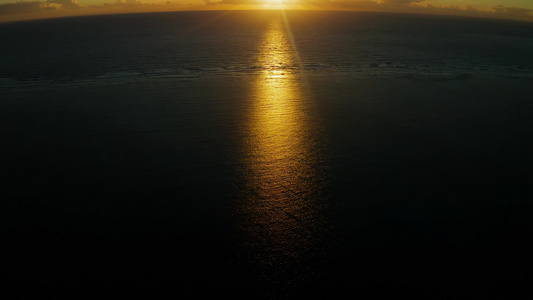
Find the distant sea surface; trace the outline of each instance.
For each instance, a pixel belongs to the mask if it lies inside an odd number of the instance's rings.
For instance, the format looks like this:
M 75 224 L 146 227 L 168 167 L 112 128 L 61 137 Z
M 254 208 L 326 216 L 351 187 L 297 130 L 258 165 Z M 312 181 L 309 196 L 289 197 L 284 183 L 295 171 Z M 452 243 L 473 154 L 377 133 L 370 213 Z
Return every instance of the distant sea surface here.
M 1 266 L 7 276 L 2 285 L 20 297 L 91 298 L 107 295 L 156 297 L 225 297 L 253 299 L 334 299 L 342 297 L 383 298 L 407 296 L 425 298 L 522 298 L 532 295 L 528 278 L 533 226 L 532 180 L 533 156 L 533 23 L 452 17 L 353 12 L 254 11 L 210 11 L 109 15 L 4 23 L 0 27 L 0 234 L 5 252 Z

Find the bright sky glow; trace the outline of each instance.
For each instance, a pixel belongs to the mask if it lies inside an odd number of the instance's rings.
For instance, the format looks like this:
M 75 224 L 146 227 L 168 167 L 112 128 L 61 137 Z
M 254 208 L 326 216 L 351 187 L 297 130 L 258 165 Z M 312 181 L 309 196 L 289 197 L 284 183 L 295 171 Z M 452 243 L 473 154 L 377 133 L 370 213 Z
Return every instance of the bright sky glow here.
M 156 11 L 205 10 L 260 9 L 303 9 L 354 10 L 399 12 L 406 12 L 426 14 L 433 14 L 456 15 L 516 19 L 533 21 L 533 0 L 527 0 L 23 0 L 0 0 L 0 22 L 5 21 L 78 15 Z
M 283 0 L 262 0 L 261 2 L 267 3 L 268 4 L 279 5 L 283 4 Z

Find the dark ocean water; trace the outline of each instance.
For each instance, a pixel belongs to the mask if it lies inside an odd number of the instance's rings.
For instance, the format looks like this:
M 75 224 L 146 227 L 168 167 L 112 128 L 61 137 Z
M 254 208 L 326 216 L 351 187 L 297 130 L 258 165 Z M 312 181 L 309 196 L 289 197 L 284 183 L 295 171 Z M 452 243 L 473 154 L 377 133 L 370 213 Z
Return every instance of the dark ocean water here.
M 109 295 L 123 297 L 217 297 L 282 299 L 359 297 L 370 298 L 409 296 L 419 298 L 524 298 L 532 294 L 528 277 L 532 226 L 533 66 L 533 24 L 509 21 L 348 12 L 185 12 L 82 17 L 0 24 L 0 230 L 5 252 L 1 268 L 7 279 L 1 285 L 23 298 L 93 298 Z

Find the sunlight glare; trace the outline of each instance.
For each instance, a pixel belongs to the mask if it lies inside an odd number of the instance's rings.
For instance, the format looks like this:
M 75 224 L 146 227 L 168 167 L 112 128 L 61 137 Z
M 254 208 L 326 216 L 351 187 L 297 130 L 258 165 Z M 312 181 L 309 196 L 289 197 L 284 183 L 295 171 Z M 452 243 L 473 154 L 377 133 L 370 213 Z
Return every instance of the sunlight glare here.
M 298 264 L 302 261 L 308 259 L 302 249 L 317 249 L 317 245 L 322 239 L 316 228 L 322 224 L 319 206 L 315 201 L 322 183 L 318 171 L 318 155 L 316 151 L 315 128 L 311 119 L 299 69 L 298 56 L 292 43 L 284 18 L 280 15 L 279 19 L 271 23 L 260 46 L 258 58 L 262 71 L 256 81 L 248 123 L 249 137 L 245 142 L 246 160 L 247 196 L 242 209 L 245 215 L 243 224 L 247 237 L 247 243 L 256 261 L 266 269 L 275 270 L 276 275 L 291 271 L 289 266 Z
M 284 4 L 288 2 L 285 0 L 260 0 L 267 8 L 272 7 L 283 8 Z

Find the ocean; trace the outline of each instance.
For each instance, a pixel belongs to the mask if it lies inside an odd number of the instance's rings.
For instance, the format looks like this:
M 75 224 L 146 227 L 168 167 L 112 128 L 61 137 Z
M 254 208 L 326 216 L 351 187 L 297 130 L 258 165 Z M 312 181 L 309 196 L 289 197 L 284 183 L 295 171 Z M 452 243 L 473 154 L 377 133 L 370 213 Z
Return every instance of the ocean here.
M 0 232 L 5 252 L 2 267 L 7 278 L 1 285 L 21 298 L 162 297 L 274 299 L 419 297 L 423 298 L 522 298 L 532 295 L 528 277 L 532 226 L 533 108 L 533 23 L 485 19 L 362 12 L 302 11 L 203 11 L 91 16 L 4 23 L 0 24 L 0 194 Z

